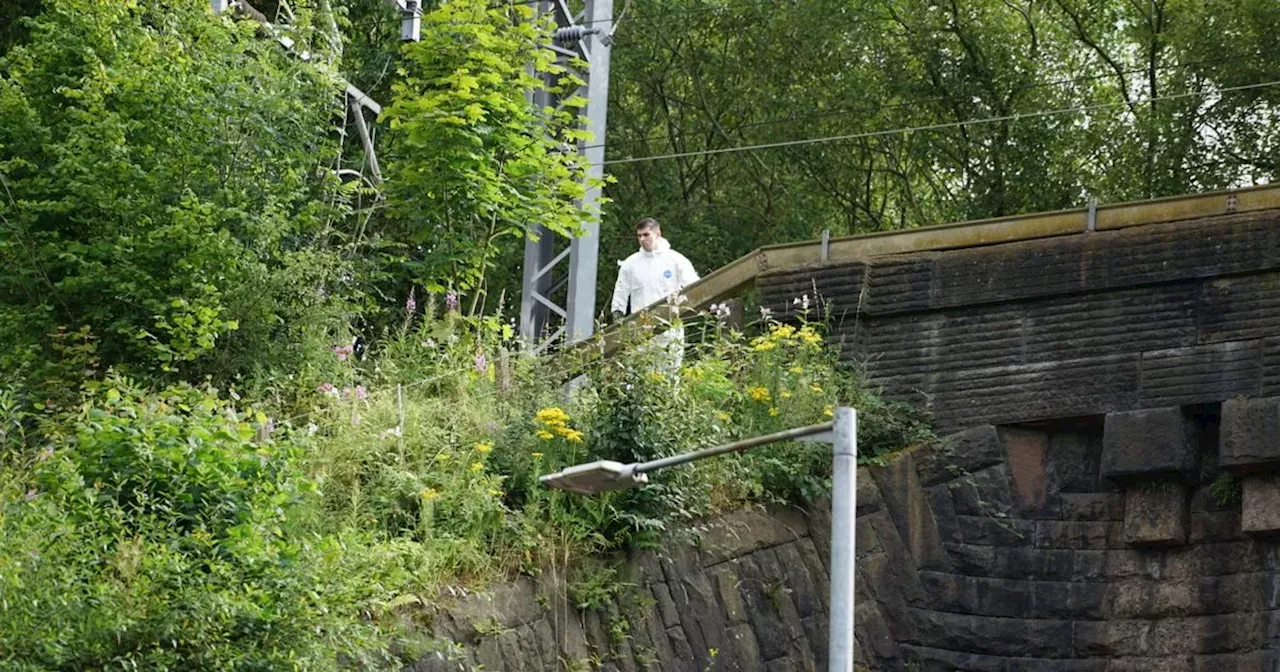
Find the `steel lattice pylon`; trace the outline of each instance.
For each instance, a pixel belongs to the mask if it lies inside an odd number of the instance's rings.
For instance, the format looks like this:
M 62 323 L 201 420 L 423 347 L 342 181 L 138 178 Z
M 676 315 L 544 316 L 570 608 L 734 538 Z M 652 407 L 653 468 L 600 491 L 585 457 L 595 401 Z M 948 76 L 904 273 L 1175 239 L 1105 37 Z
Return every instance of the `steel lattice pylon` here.
M 596 284 L 599 250 L 599 215 L 586 224 L 581 235 L 566 241 L 543 229 L 538 231 L 538 240 L 526 240 L 523 270 L 520 328 L 523 339 L 538 352 L 560 339 L 570 342 L 591 336 L 594 328 Z M 588 0 L 581 12 L 573 13 L 565 0 L 545 0 L 539 4 L 540 13 L 553 13 L 557 22 L 556 38 L 550 47 L 566 61 L 579 59 L 587 64 L 586 73 L 580 73 L 585 83 L 576 93 L 587 100 L 583 113 L 586 129 L 591 132 L 593 140 L 580 143 L 580 151 L 588 166 L 586 177 L 588 188 L 578 206 L 593 212 L 600 196 L 599 183 L 603 175 L 610 52 L 612 41 L 613 0 Z M 539 93 L 533 102 L 540 107 L 554 103 L 546 93 Z M 556 301 L 562 289 L 564 294 L 563 304 Z M 553 315 L 562 322 L 553 329 Z M 567 272 L 556 273 L 567 262 Z

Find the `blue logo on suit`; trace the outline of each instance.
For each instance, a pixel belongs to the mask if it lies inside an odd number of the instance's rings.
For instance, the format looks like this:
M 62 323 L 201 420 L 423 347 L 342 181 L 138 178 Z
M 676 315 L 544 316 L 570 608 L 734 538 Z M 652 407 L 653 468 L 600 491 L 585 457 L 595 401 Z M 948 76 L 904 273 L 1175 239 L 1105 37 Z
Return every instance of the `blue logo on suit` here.
M 668 269 L 663 272 L 663 277 L 669 279 L 673 276 L 672 270 Z

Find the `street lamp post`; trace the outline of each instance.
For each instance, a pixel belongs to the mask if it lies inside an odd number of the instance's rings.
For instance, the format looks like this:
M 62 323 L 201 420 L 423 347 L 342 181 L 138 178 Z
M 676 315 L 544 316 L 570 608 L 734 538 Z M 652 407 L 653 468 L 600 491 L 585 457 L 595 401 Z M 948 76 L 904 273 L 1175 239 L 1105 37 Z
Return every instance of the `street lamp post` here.
M 582 494 L 621 490 L 646 485 L 650 471 L 777 442 L 795 440 L 831 443 L 833 448 L 829 638 L 829 672 L 852 672 L 854 656 L 856 477 L 856 410 L 846 407 L 837 407 L 832 422 L 795 428 L 679 455 L 644 462 L 627 464 L 604 460 L 568 467 L 558 472 L 541 476 L 538 480 L 546 486 Z

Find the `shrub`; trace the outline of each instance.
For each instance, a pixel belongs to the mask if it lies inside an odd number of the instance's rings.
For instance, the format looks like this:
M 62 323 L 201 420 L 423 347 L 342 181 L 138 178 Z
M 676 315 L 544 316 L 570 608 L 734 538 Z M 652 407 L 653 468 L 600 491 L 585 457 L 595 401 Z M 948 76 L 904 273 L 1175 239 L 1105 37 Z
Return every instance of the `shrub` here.
M 98 669 L 128 667 L 143 669 L 337 669 L 340 660 L 362 660 L 369 666 L 391 664 L 382 628 L 369 619 L 410 556 L 350 530 L 319 534 L 301 528 L 297 510 L 308 506 L 312 485 L 298 470 L 297 449 L 285 431 L 268 432 L 270 421 L 208 392 L 182 386 L 151 395 L 120 379 L 114 379 L 89 399 L 74 421 L 74 441 L 46 447 L 27 469 L 7 469 L 0 480 L 0 662 L 21 669 Z

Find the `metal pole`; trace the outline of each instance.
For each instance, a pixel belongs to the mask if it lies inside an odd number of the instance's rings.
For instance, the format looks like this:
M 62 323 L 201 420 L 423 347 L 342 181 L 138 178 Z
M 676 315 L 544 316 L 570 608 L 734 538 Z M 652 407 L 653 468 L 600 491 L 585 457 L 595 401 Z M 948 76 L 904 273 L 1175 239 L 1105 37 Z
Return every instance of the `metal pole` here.
M 584 143 L 583 157 L 588 164 L 586 178 L 590 181 L 602 180 L 604 174 L 603 167 L 605 151 L 613 8 L 613 0 L 588 0 L 585 12 L 589 26 L 598 30 L 585 39 L 588 53 L 587 104 L 584 110 L 586 128 L 592 135 L 592 139 Z M 600 218 L 596 215 L 584 225 L 582 234 L 571 241 L 569 283 L 567 297 L 566 344 L 589 337 L 594 329 L 595 294 L 598 264 Z M 588 210 L 596 207 L 601 191 L 600 186 L 590 186 L 582 198 L 581 208 Z
M 626 466 L 636 473 L 643 473 L 723 454 L 741 451 L 775 442 L 797 440 L 832 431 L 833 424 L 830 422 L 790 429 L 728 443 L 705 449 Z
M 382 178 L 373 143 L 365 120 L 363 116 L 363 110 L 358 101 L 351 99 L 350 106 L 354 116 L 358 132 L 370 170 L 373 182 L 378 185 L 382 182 Z
M 855 597 L 855 545 L 857 453 L 856 410 L 846 407 L 837 407 L 834 412 L 833 471 L 831 525 L 829 648 L 829 672 L 852 672 L 854 657 Z

